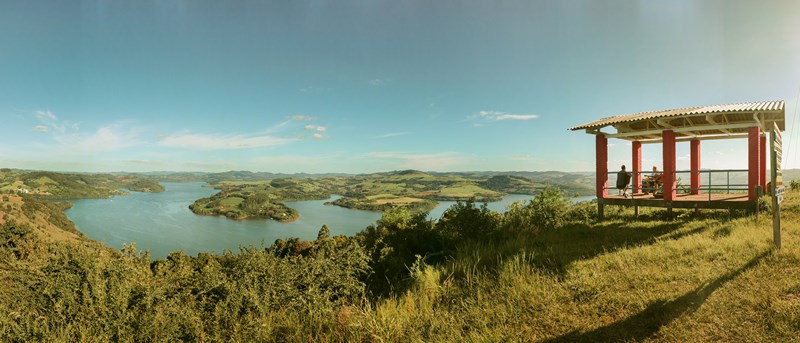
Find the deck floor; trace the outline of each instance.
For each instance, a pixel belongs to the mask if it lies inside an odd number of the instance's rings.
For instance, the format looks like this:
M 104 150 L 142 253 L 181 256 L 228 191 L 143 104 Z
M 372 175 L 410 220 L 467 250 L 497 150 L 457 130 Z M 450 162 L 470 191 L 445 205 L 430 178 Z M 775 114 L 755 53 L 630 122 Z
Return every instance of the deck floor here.
M 621 195 L 616 195 L 616 191 L 610 194 L 605 198 L 601 199 L 601 204 L 612 205 L 620 205 L 650 207 L 700 208 L 727 209 L 731 208 L 746 209 L 754 208 L 755 202 L 749 200 L 748 195 L 743 193 L 729 194 L 701 194 L 695 195 L 683 194 L 679 194 L 671 201 L 667 201 L 662 198 L 656 198 L 651 194 L 635 193 L 632 198 L 629 194 L 627 198 Z
M 678 194 L 673 201 L 744 201 L 748 201 L 748 195 L 743 193 L 737 194 L 710 194 L 710 199 L 708 194 L 699 194 L 695 195 L 685 194 Z M 635 193 L 632 198 L 630 194 L 627 198 L 621 195 L 609 194 L 606 199 L 622 199 L 629 200 L 633 199 L 638 200 L 664 200 L 661 198 L 656 198 L 651 194 Z

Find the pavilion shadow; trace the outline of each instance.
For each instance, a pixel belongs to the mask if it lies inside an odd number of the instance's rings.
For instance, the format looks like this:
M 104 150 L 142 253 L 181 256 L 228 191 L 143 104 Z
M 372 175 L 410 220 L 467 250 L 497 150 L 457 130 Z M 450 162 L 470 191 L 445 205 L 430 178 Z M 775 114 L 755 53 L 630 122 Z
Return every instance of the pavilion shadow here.
M 603 253 L 612 252 L 623 248 L 655 243 L 659 237 L 663 236 L 681 227 L 684 223 L 678 222 L 666 222 L 647 228 L 624 229 L 619 224 L 609 223 L 599 223 L 591 225 L 583 224 L 572 224 L 560 229 L 541 232 L 531 243 L 537 252 L 535 260 L 537 267 L 563 277 L 566 273 L 568 266 L 575 261 L 592 258 Z
M 702 285 L 680 297 L 669 301 L 658 301 L 653 303 L 641 312 L 625 319 L 588 332 L 581 332 L 575 331 L 545 342 L 599 342 L 622 341 L 639 341 L 651 337 L 663 327 L 683 315 L 692 313 L 700 307 L 713 292 L 742 273 L 752 268 L 773 251 L 769 250 L 756 256 L 739 269 L 730 272 L 707 284 Z

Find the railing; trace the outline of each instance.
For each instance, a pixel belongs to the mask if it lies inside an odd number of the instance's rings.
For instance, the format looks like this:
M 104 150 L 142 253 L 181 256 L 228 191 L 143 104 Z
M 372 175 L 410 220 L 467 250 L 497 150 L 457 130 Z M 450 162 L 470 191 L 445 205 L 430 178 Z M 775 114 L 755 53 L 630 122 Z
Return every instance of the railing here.
M 748 191 L 747 177 L 748 169 L 724 169 L 722 170 L 693 170 L 677 171 L 673 172 L 673 176 L 684 174 L 699 173 L 703 176 L 707 174 L 707 178 L 701 176 L 701 182 L 705 179 L 707 183 L 699 185 L 699 187 L 693 187 L 689 184 L 678 184 L 679 177 L 674 177 L 675 183 L 675 188 L 671 189 L 681 193 L 690 193 L 695 190 L 708 194 L 708 200 L 711 201 L 713 194 L 734 194 Z M 629 196 L 633 199 L 647 195 L 639 192 L 655 193 L 663 188 L 663 182 L 657 183 L 662 187 L 644 187 L 646 176 L 651 176 L 655 174 L 661 174 L 661 180 L 663 181 L 663 171 L 645 171 L 631 172 L 625 171 L 631 175 L 631 179 L 626 190 L 631 189 Z M 638 175 L 642 175 L 642 181 L 638 187 L 633 187 L 633 179 Z M 608 175 L 613 177 L 616 185 L 616 172 L 609 172 Z M 724 182 L 720 182 L 721 176 L 714 178 L 713 175 L 721 175 L 724 174 Z M 607 190 L 617 190 L 617 187 L 606 187 Z M 731 183 L 731 174 L 734 173 L 734 183 Z M 744 173 L 745 177 L 739 177 L 736 173 Z M 739 183 L 741 178 L 746 183 Z

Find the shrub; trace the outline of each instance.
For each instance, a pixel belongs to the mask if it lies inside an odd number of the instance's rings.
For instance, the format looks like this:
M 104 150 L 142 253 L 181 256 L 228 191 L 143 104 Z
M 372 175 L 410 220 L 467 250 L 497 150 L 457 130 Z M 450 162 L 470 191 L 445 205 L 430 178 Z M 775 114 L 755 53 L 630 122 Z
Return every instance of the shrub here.
M 465 202 L 458 202 L 446 210 L 437 224 L 437 227 L 449 238 L 457 241 L 470 240 L 483 240 L 491 238 L 499 227 L 500 217 L 496 212 L 490 211 L 485 203 L 481 207 L 476 207 L 473 201 L 472 200 Z
M 540 229 L 552 229 L 562 226 L 567 219 L 570 208 L 570 203 L 559 188 L 551 187 L 547 187 L 534 197 L 529 203 L 531 219 L 534 225 L 538 225 Z
M 584 201 L 576 204 L 572 204 L 568 212 L 567 217 L 570 221 L 576 221 L 581 223 L 588 224 L 593 221 L 597 219 L 597 203 L 595 202 Z
M 444 260 L 449 246 L 441 231 L 436 228 L 432 222 L 427 219 L 427 213 L 417 213 L 413 214 L 406 208 L 395 208 L 386 211 L 375 225 L 371 225 L 356 235 L 359 242 L 364 248 L 370 259 L 370 266 L 373 272 L 367 279 L 373 293 L 382 295 L 387 294 L 394 289 L 403 289 L 408 286 L 409 268 L 419 256 L 429 263 L 438 263 Z

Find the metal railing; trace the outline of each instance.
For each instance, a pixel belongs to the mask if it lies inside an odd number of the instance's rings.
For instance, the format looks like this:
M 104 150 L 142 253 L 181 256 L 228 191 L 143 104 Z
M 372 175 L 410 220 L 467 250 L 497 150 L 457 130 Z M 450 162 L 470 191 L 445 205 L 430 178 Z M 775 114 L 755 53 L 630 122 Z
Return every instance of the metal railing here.
M 671 189 L 679 193 L 686 194 L 696 190 L 708 195 L 708 200 L 712 201 L 712 194 L 736 194 L 748 191 L 747 175 L 748 169 L 723 169 L 719 170 L 685 170 L 673 172 L 675 188 Z M 654 194 L 662 190 L 663 184 L 663 171 L 625 171 L 631 175 L 631 180 L 625 190 L 631 190 L 629 195 L 632 200 L 637 197 L 640 198 L 650 193 Z M 692 188 L 690 184 L 679 183 L 678 181 L 683 179 L 676 177 L 681 174 L 687 174 L 689 180 L 692 173 L 701 173 L 701 186 Z M 655 183 L 657 187 L 646 187 L 645 182 L 648 176 L 651 177 L 654 175 L 661 175 L 661 182 Z M 633 180 L 637 175 L 641 175 L 642 177 L 639 187 L 633 187 Z M 608 172 L 609 180 L 613 175 L 616 182 L 617 172 Z M 607 190 L 619 190 L 615 187 L 606 187 Z M 731 183 L 731 174 L 734 173 L 734 183 Z M 737 173 L 744 173 L 744 177 L 738 177 Z M 745 183 L 739 183 L 739 180 L 744 180 Z M 705 178 L 706 184 L 702 183 Z M 724 174 L 724 178 L 720 175 Z

